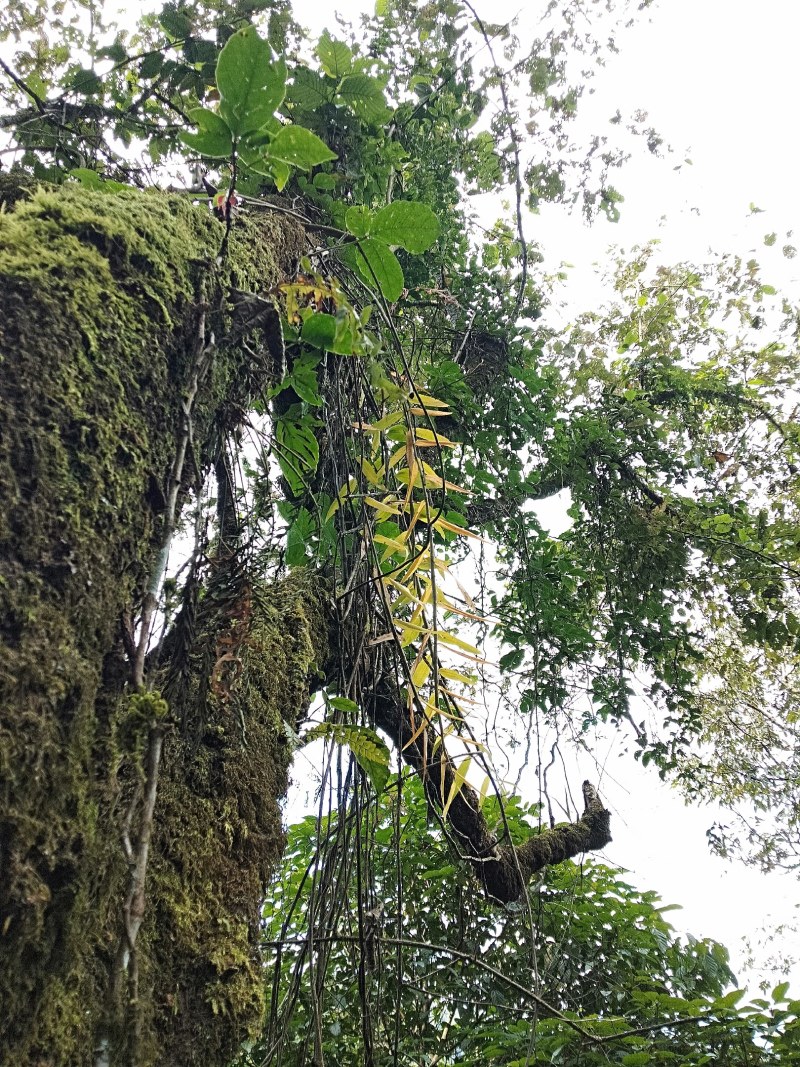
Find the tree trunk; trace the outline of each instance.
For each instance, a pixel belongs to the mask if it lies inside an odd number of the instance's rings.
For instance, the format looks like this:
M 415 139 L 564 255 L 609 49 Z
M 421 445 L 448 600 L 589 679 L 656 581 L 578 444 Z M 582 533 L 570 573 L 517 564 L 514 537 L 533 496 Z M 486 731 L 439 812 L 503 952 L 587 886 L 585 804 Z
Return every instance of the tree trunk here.
M 25 195 L 0 217 L 0 909 L 0 1061 L 22 1065 L 115 1063 L 224 1064 L 263 1016 L 255 932 L 263 886 L 283 847 L 278 800 L 285 792 L 289 754 L 283 724 L 303 716 L 327 640 L 323 592 L 295 578 L 265 588 L 234 551 L 194 568 L 179 618 L 159 657 L 148 656 L 147 687 L 161 690 L 169 705 L 136 694 L 131 683 L 137 638 L 130 620 L 139 616 L 164 546 L 171 491 L 178 511 L 216 460 L 253 396 L 271 384 L 276 372 L 266 319 L 243 325 L 231 308 L 233 291 L 267 291 L 295 268 L 303 232 L 276 216 L 236 225 L 224 263 L 217 259 L 226 228 L 188 200 L 133 192 L 107 196 L 71 188 Z M 131 893 L 132 844 L 141 839 L 149 787 L 158 788 L 134 964 L 125 938 L 124 910 Z M 164 754 L 152 774 L 152 738 Z

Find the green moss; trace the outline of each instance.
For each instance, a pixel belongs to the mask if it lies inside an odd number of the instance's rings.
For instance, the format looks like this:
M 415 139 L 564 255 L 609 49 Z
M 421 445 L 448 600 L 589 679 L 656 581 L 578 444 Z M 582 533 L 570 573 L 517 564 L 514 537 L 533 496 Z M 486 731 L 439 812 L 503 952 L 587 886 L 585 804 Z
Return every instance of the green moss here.
M 285 794 L 290 752 L 283 723 L 294 724 L 308 706 L 310 685 L 326 653 L 327 630 L 319 591 L 295 576 L 268 590 L 255 588 L 242 578 L 226 585 L 225 596 L 215 595 L 197 638 L 192 684 L 182 700 L 195 716 L 199 737 L 188 731 L 181 741 L 170 746 L 161 798 L 153 879 L 155 906 L 146 930 L 157 981 L 157 999 L 172 1012 L 168 1043 L 161 1049 L 165 1061 L 200 1065 L 229 1062 L 243 1039 L 254 1033 L 263 1019 L 263 977 L 260 970 L 259 907 L 265 886 L 285 845 L 278 799 Z M 223 654 L 234 657 L 225 661 L 226 673 L 211 662 Z
M 220 342 L 210 378 L 194 414 L 195 463 L 202 467 L 220 423 L 228 425 L 247 402 L 247 390 L 269 381 L 270 365 L 259 366 L 260 384 L 231 326 L 228 292 L 272 286 L 297 255 L 300 236 L 281 222 L 242 223 L 233 235 L 230 261 L 220 268 L 215 261 L 224 230 L 205 210 L 179 199 L 131 192 L 112 197 L 67 188 L 37 192 L 0 215 L 0 867 L 0 1003 L 4 1004 L 3 1059 L 16 1064 L 89 1064 L 107 992 L 127 879 L 120 841 L 121 813 L 136 772 L 131 755 L 120 748 L 118 726 L 127 674 L 119 649 L 122 620 L 138 605 L 154 551 L 185 386 L 201 312 Z M 153 988 L 174 936 L 188 970 L 193 949 L 213 985 L 242 970 L 243 933 L 232 937 L 227 970 L 223 936 L 191 938 L 191 914 L 208 913 L 223 890 L 212 881 L 219 874 L 189 857 L 203 843 L 216 849 L 227 833 L 202 823 L 220 818 L 231 827 L 229 851 L 258 847 L 273 860 L 281 844 L 274 799 L 282 787 L 279 771 L 259 771 L 238 754 L 222 761 L 228 799 L 218 797 L 220 765 L 189 746 L 176 734 L 168 738 L 164 781 L 165 815 L 153 861 L 152 915 L 175 917 L 175 928 L 162 935 L 154 925 L 142 940 L 143 1005 L 152 1025 L 144 1043 L 155 1061 L 174 1006 Z M 256 833 L 247 823 L 254 796 L 238 801 L 234 771 L 265 794 L 272 814 Z M 272 725 L 250 734 L 260 756 L 274 742 L 276 706 L 270 697 L 253 713 Z M 286 634 L 277 644 L 273 633 L 269 645 L 287 669 L 301 664 L 285 658 Z M 239 898 L 254 888 L 263 868 L 257 863 Z M 177 967 L 169 978 L 177 988 L 183 980 Z M 215 712 L 226 729 L 228 710 Z

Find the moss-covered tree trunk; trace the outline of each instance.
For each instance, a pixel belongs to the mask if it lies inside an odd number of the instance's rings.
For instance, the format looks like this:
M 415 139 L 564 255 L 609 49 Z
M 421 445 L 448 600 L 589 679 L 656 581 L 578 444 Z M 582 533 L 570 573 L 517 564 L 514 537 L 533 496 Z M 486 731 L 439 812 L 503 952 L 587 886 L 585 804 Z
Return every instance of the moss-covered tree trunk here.
M 262 1015 L 256 933 L 260 893 L 283 845 L 277 801 L 285 790 L 288 759 L 281 722 L 301 716 L 326 643 L 322 593 L 295 580 L 263 589 L 234 554 L 220 555 L 203 590 L 195 588 L 179 629 L 148 678 L 168 699 L 147 876 L 145 912 L 136 945 L 137 985 L 116 972 L 128 965 L 122 914 L 130 887 L 130 843 L 142 818 L 151 725 L 131 689 L 134 629 L 162 545 L 170 490 L 183 502 L 219 456 L 219 446 L 253 396 L 274 378 L 273 357 L 259 325 L 244 327 L 230 310 L 232 291 L 265 292 L 294 268 L 304 235 L 275 216 L 236 226 L 223 264 L 216 260 L 225 229 L 203 208 L 175 198 L 135 193 L 107 196 L 77 190 L 37 191 L 0 215 L 0 963 L 0 1062 L 18 1065 L 86 1065 L 97 1063 L 224 1064 Z M 176 467 L 175 456 L 185 431 L 199 341 L 207 358 L 192 407 L 185 461 Z

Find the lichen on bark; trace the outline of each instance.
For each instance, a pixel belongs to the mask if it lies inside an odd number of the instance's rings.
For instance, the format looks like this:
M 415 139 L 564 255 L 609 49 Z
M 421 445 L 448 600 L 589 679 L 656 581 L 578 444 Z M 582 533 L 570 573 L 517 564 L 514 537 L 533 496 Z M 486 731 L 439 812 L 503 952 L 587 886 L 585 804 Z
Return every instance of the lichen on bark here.
M 302 248 L 303 232 L 276 217 L 236 225 L 224 264 L 216 262 L 224 228 L 188 199 L 132 191 L 110 196 L 73 188 L 14 193 L 4 187 L 3 200 L 13 208 L 0 213 L 0 914 L 0 1048 L 3 1060 L 17 1064 L 88 1065 L 107 998 L 127 873 L 119 836 L 123 801 L 137 773 L 136 745 L 125 732 L 128 676 L 120 647 L 120 619 L 136 609 L 152 565 L 192 344 L 201 307 L 218 339 L 213 368 L 194 412 L 192 469 L 197 478 L 209 467 L 215 440 L 236 423 L 254 391 L 269 385 L 274 371 L 267 348 L 242 344 L 230 309 L 233 290 L 265 292 L 291 270 Z M 318 591 L 290 586 L 258 589 L 241 649 L 244 665 L 228 700 L 191 688 L 165 743 L 161 804 L 151 863 L 150 906 L 142 933 L 141 1040 L 139 1064 L 212 1062 L 202 1051 L 227 1048 L 260 1014 L 250 933 L 262 883 L 282 850 L 278 800 L 285 787 L 287 755 L 282 752 L 280 720 L 302 714 L 314 665 L 323 656 L 325 631 L 315 605 Z M 204 734 L 188 728 L 200 717 L 208 725 Z M 210 629 L 229 622 L 210 616 Z

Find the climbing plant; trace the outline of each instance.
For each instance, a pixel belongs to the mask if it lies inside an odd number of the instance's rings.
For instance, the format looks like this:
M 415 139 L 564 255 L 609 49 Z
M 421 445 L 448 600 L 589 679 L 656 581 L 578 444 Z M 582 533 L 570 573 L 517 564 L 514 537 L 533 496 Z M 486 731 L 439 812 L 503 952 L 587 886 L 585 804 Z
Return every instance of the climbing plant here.
M 17 3 L 2 16 L 0 33 L 15 54 L 2 64 L 6 171 L 8 320 L 22 337 L 31 284 L 17 247 L 52 230 L 64 249 L 56 265 L 39 249 L 46 276 L 100 321 L 105 291 L 114 292 L 171 392 L 151 387 L 147 366 L 119 387 L 135 394 L 137 382 L 158 397 L 158 446 L 137 468 L 141 524 L 118 544 L 119 585 L 90 671 L 101 687 L 80 709 L 91 728 L 69 760 L 102 794 L 66 809 L 101 813 L 100 875 L 90 872 L 81 828 L 59 821 L 59 841 L 20 850 L 4 923 L 23 913 L 58 946 L 62 919 L 48 904 L 54 885 L 85 916 L 96 882 L 109 885 L 82 975 L 99 1009 L 64 1011 L 69 959 L 48 988 L 49 1020 L 69 1016 L 74 1033 L 94 1030 L 100 1063 L 156 1061 L 158 1039 L 188 1063 L 231 1056 L 243 1040 L 266 1063 L 284 1048 L 321 1064 L 336 1039 L 366 1063 L 432 1053 L 434 1037 L 465 1063 L 485 1041 L 507 1062 L 567 1061 L 696 1062 L 735 1045 L 743 1063 L 790 1052 L 794 1007 L 736 1009 L 723 950 L 710 944 L 679 945 L 653 906 L 603 867 L 551 869 L 610 842 L 610 816 L 594 783 L 583 783 L 583 807 L 556 823 L 540 743 L 547 730 L 579 740 L 599 723 L 630 732 L 635 755 L 696 792 L 771 804 L 784 827 L 754 837 L 764 862 L 790 862 L 795 773 L 775 793 L 768 761 L 737 777 L 737 748 L 723 726 L 743 701 L 781 690 L 779 724 L 759 714 L 743 727 L 742 747 L 779 733 L 790 749 L 796 718 L 784 672 L 797 655 L 796 313 L 750 263 L 721 258 L 714 267 L 657 267 L 648 248 L 617 267 L 615 305 L 580 317 L 565 333 L 542 324 L 549 286 L 526 216 L 546 199 L 614 220 L 623 202 L 609 175 L 626 153 L 606 134 L 573 142 L 569 124 L 605 43 L 624 27 L 630 4 L 583 4 L 545 5 L 541 34 L 523 48 L 510 25 L 491 25 L 471 3 L 380 3 L 358 33 L 331 25 L 306 38 L 283 3 L 245 1 L 161 6 L 128 28 L 106 24 L 98 5 Z M 320 817 L 293 833 L 290 871 L 268 905 L 261 947 L 257 899 L 279 849 L 275 807 L 292 753 L 320 740 Z M 610 1002 L 601 1003 L 570 958 L 557 906 L 567 882 L 578 926 L 643 919 L 627 948 L 652 975 L 609 988 L 623 949 L 592 940 Z M 67 610 L 93 594 L 62 533 L 55 529 L 36 560 L 14 541 L 16 565 Z M 497 1008 L 498 972 L 513 971 L 513 1026 L 444 1002 L 442 985 L 480 952 L 491 938 L 491 980 L 481 996 Z M 500 779 L 501 738 L 535 757 L 542 812 L 522 808 Z M 70 416 L 58 433 L 77 485 L 82 452 L 114 452 Z M 106 336 L 94 320 L 70 333 L 101 389 Z M 53 735 L 72 726 L 73 699 L 56 686 L 41 715 Z M 507 216 L 488 229 L 469 207 L 473 193 L 508 197 Z M 568 530 L 554 537 L 534 505 L 561 492 L 567 497 Z M 273 966 L 265 1033 L 259 1033 L 262 948 Z M 217 920 L 227 882 L 246 856 L 234 912 Z M 48 1038 L 30 1037 L 18 1011 L 14 1031 L 33 1063 Z M 458 967 L 430 946 L 459 930 Z M 27 694 L 12 637 L 5 675 Z M 351 981 L 356 1000 L 328 1000 L 327 983 Z M 178 992 L 192 973 L 198 1006 L 185 1006 Z M 593 884 L 620 905 L 593 912 Z M 59 502 L 75 537 L 80 504 Z M 10 456 L 50 454 L 38 438 Z M 408 866 L 428 850 L 438 855 L 415 876 Z M 14 964 L 26 959 L 31 937 L 19 933 Z M 500 933 L 513 930 L 525 945 L 511 952 Z M 413 919 L 417 896 L 438 914 Z M 384 996 L 394 1007 L 394 1030 L 383 1021 Z M 14 812 L 9 838 L 32 817 Z M 167 1038 L 174 1015 L 187 1039 Z M 13 506 L 29 498 L 9 479 Z M 690 1019 L 695 1043 L 678 1044 Z M 107 290 L 87 287 L 93 268 Z

